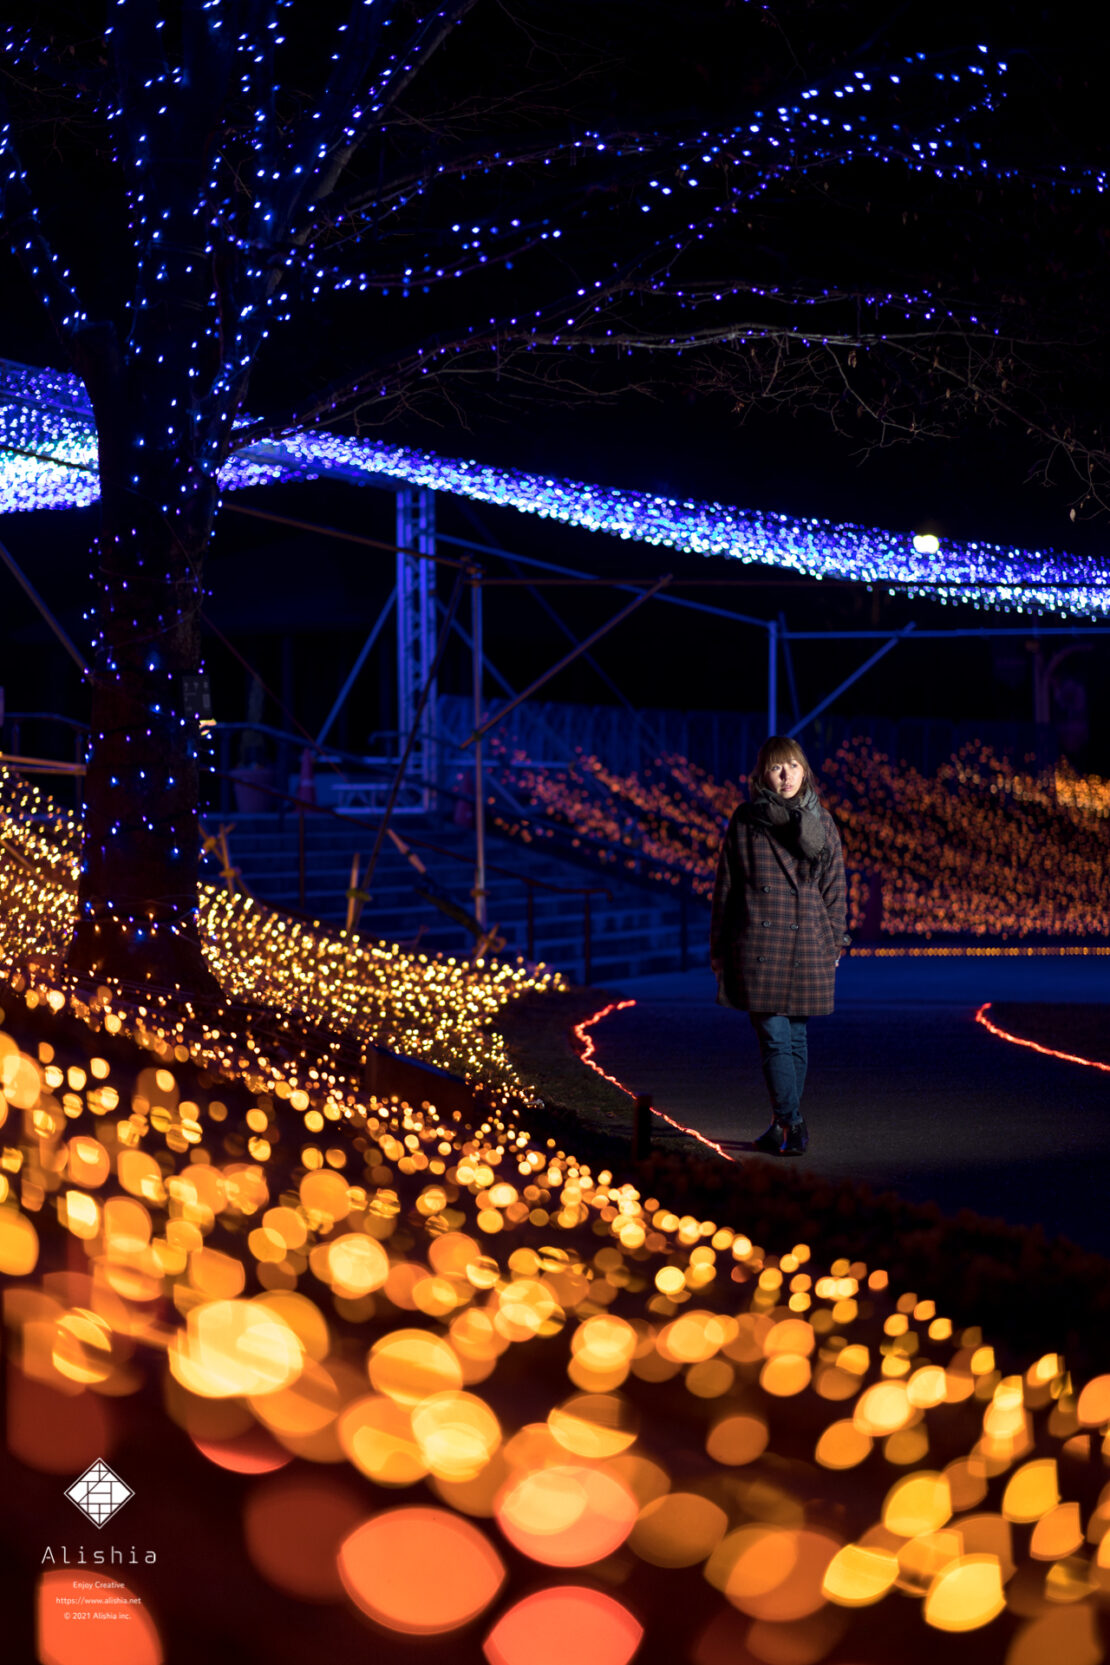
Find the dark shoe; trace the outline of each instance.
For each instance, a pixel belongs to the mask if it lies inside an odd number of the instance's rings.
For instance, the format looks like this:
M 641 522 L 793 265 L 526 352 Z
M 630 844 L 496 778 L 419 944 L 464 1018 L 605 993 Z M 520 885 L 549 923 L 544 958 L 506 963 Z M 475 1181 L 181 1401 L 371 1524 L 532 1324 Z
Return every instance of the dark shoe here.
M 751 1143 L 752 1150 L 771 1155 L 782 1155 L 785 1151 L 785 1143 L 789 1129 L 789 1125 L 776 1119 L 766 1131 Z
M 808 1132 L 804 1118 L 789 1124 L 785 1127 L 785 1136 L 779 1153 L 785 1156 L 799 1156 L 806 1152 L 808 1145 Z

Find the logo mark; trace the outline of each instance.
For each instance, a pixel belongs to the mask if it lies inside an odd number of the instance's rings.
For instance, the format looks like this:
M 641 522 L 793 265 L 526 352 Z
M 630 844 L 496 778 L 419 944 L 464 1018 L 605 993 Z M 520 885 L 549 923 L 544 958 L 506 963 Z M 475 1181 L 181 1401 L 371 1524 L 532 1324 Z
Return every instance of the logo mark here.
M 65 1494 L 96 1527 L 100 1528 L 119 1511 L 135 1493 L 125 1484 L 104 1461 L 96 1461 L 67 1489 Z

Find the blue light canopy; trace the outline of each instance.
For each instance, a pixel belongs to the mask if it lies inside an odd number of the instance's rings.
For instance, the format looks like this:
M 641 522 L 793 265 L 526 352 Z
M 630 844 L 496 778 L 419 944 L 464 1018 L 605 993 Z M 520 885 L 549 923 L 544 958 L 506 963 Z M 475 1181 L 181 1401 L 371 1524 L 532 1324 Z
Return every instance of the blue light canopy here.
M 234 455 L 220 473 L 227 491 L 284 481 L 335 478 L 358 484 L 410 484 L 559 521 L 571 526 L 688 553 L 722 556 L 746 564 L 777 568 L 815 578 L 847 580 L 941 600 L 1025 613 L 1100 618 L 1110 615 L 1110 567 L 1096 558 L 976 541 L 939 540 L 918 535 L 604 487 L 454 459 L 381 440 L 355 439 L 323 431 L 298 431 L 248 446 Z M 87 506 L 98 497 L 96 430 L 88 398 L 79 378 L 0 361 L 0 512 Z

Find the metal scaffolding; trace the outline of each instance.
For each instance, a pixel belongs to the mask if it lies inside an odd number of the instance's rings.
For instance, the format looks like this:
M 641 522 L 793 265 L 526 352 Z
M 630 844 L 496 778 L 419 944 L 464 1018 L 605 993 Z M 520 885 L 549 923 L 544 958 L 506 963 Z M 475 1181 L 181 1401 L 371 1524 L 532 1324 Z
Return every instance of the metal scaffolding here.
M 437 777 L 435 726 L 436 685 L 432 669 L 436 650 L 435 589 L 435 493 L 429 489 L 407 487 L 396 492 L 396 545 L 397 730 L 402 740 L 416 728 L 409 765 L 412 778 L 419 782 L 424 809 L 429 808 Z

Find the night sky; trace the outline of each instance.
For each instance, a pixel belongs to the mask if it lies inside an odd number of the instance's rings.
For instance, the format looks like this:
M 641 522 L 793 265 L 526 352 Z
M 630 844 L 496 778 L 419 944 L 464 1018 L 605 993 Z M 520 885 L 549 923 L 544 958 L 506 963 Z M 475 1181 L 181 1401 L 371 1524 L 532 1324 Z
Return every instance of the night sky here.
M 970 423 L 938 437 L 879 449 L 869 425 L 837 412 L 839 428 L 802 398 L 791 410 L 738 409 L 729 391 L 709 391 L 694 370 L 640 358 L 632 370 L 598 373 L 610 403 L 573 402 L 483 380 L 386 421 L 383 434 L 445 453 L 627 487 L 870 524 L 1099 554 L 1106 547 L 1106 514 L 1078 501 L 1077 479 L 1059 465 L 1047 487 L 1034 477 L 1046 451 L 1017 424 Z M 627 116 L 728 117 L 822 67 L 841 68 L 896 49 L 987 39 L 1010 52 L 1019 66 L 1009 108 L 995 119 L 1002 152 L 1029 168 L 1056 156 L 1075 166 L 1098 161 L 1098 44 L 1064 38 L 1055 20 L 1035 9 L 907 6 L 892 17 L 872 6 L 783 7 L 753 26 L 749 8 L 715 5 L 559 9 L 563 30 L 547 62 L 561 65 L 559 118 L 594 118 L 604 105 Z M 964 191 L 932 196 L 891 168 L 882 181 L 857 180 L 838 203 L 780 204 L 724 251 L 737 267 L 799 282 L 846 271 L 995 299 L 1020 289 L 1027 309 L 1075 326 L 1043 388 L 1097 438 L 1102 236 L 1098 199 L 1081 211 L 1045 192 L 1010 192 L 999 211 Z M 223 513 L 209 560 L 210 617 L 311 731 L 317 729 L 392 582 L 392 557 Z M 804 629 L 1033 622 L 794 579 L 567 531 L 505 510 L 472 508 L 440 498 L 442 529 L 599 574 L 745 577 L 744 587 L 685 593 Z M 746 710 L 763 706 L 766 670 L 763 632 L 650 604 L 599 646 L 598 657 L 635 705 Z M 1033 656 L 1020 637 L 1002 641 L 900 646 L 843 698 L 841 714 L 1030 721 Z M 80 643 L 95 515 L 88 511 L 9 518 L 0 533 Z M 8 709 L 83 712 L 75 672 L 5 574 L 0 628 Z M 487 602 L 487 652 L 515 687 L 565 652 L 566 642 L 529 595 L 504 591 Z M 273 488 L 243 498 L 267 510 L 392 540 L 392 495 L 322 484 Z M 252 408 L 269 409 L 294 375 L 323 377 L 349 348 L 350 304 L 322 302 L 298 357 L 283 347 L 260 364 Z M 1068 674 L 1084 688 L 1091 734 L 1072 754 L 1084 766 L 1110 771 L 1110 639 L 1091 638 L 1090 650 L 1070 656 Z M 4 258 L 0 352 L 25 363 L 62 363 L 9 256 Z M 355 749 L 393 720 L 391 644 L 368 667 L 333 738 Z M 804 644 L 795 653 L 800 704 L 806 709 L 872 650 L 867 644 Z M 207 647 L 218 717 L 246 717 L 246 674 L 214 637 Z M 588 631 L 623 604 L 617 593 L 552 589 L 547 596 L 576 631 Z M 431 105 L 477 62 L 492 93 L 499 77 L 478 23 L 426 95 Z M 551 684 L 543 697 L 609 703 L 610 693 L 581 662 Z M 470 673 L 461 646 L 449 652 L 440 688 L 463 693 Z M 525 301 L 534 271 L 489 276 Z M 541 4 L 525 8 L 531 25 L 552 26 L 556 10 Z M 652 382 L 647 391 L 615 391 L 622 379 Z M 780 676 L 781 709 L 790 713 L 785 671 Z M 265 720 L 286 726 L 268 699 Z

